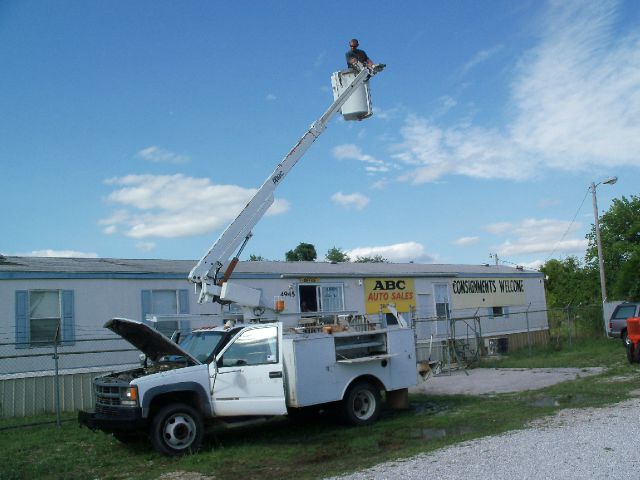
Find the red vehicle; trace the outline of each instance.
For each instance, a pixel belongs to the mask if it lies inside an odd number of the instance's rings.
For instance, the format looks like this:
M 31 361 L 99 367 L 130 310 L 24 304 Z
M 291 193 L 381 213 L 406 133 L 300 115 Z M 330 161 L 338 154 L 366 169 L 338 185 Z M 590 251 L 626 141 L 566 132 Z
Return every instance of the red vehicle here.
M 626 319 L 627 327 L 627 341 L 626 345 L 627 351 L 627 357 L 630 363 L 640 363 L 640 317 L 631 317 Z

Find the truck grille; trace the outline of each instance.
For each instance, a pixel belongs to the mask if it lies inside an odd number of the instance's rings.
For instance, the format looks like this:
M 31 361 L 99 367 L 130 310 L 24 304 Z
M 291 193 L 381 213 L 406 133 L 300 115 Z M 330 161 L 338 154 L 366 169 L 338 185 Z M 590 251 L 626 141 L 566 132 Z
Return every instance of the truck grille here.
M 96 397 L 96 410 L 101 406 L 117 406 L 121 405 L 121 388 L 117 386 L 113 386 L 101 385 L 96 383 L 95 387 Z

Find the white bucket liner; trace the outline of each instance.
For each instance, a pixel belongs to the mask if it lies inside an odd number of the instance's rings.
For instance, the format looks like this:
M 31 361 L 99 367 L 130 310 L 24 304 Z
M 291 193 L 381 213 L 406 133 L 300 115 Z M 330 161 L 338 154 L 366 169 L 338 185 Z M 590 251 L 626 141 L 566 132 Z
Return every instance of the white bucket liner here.
M 345 120 L 362 120 L 369 117 L 373 114 L 369 89 L 369 82 L 366 82 L 358 88 L 344 104 L 341 109 L 341 113 Z M 335 101 L 339 96 L 351 83 L 355 79 L 357 72 L 351 69 L 347 69 L 338 72 L 334 72 L 331 78 L 333 95 Z

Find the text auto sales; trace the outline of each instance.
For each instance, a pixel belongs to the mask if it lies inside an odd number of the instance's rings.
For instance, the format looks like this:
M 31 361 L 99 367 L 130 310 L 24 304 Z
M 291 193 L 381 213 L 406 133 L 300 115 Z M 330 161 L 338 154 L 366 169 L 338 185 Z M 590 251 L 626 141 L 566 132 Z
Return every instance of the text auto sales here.
M 452 286 L 454 294 L 468 294 L 479 293 L 484 294 L 491 293 L 495 293 L 499 290 L 502 293 L 524 293 L 524 287 L 523 280 L 515 280 L 454 280 Z
M 374 291 L 368 295 L 367 301 L 387 301 L 391 300 L 395 301 L 404 300 L 413 300 L 413 291 L 404 291 L 406 288 L 406 282 L 402 280 L 395 281 L 393 280 L 387 280 L 383 281 L 379 280 L 375 282 Z M 388 291 L 392 291 L 390 295 Z

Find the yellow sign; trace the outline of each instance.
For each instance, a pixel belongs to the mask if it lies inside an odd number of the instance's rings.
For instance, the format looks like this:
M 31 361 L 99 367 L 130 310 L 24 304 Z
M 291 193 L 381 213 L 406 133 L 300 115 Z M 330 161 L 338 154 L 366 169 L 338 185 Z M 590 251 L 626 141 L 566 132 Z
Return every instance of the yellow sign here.
M 312 277 L 304 277 L 300 279 L 300 283 L 306 284 L 309 283 L 318 283 L 320 282 L 320 278 Z
M 525 304 L 524 280 L 515 278 L 471 278 L 467 279 L 456 279 L 452 281 L 452 301 L 454 309 L 458 309 L 482 307 L 507 306 L 521 305 Z
M 367 314 L 379 313 L 382 308 L 385 313 L 390 313 L 385 305 L 394 304 L 396 309 L 400 312 L 409 312 L 411 308 L 416 308 L 416 297 L 414 287 L 414 280 L 406 278 L 366 278 L 364 281 L 365 305 Z

